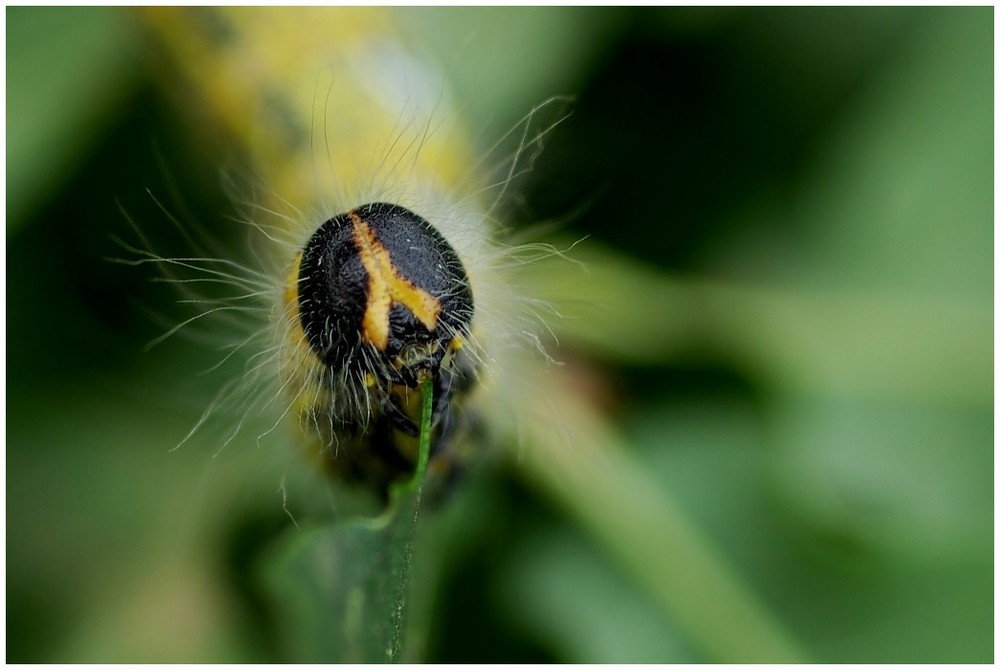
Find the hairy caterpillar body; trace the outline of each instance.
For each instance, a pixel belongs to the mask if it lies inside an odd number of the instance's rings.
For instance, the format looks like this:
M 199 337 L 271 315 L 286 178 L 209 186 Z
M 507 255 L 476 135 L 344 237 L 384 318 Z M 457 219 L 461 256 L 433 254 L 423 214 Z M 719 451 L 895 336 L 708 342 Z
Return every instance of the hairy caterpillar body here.
M 257 172 L 256 189 L 245 197 L 246 220 L 265 242 L 260 267 L 219 270 L 219 258 L 184 259 L 186 266 L 242 290 L 233 300 L 254 303 L 249 334 L 238 346 L 257 347 L 242 383 L 222 402 L 247 413 L 266 412 L 276 415 L 275 426 L 291 417 L 301 440 L 326 469 L 381 490 L 414 470 L 420 382 L 430 379 L 434 390 L 431 477 L 454 474 L 475 426 L 509 422 L 506 398 L 526 397 L 517 384 L 519 363 L 539 355 L 540 307 L 512 292 L 507 274 L 525 261 L 525 253 L 499 245 L 493 212 L 527 150 L 540 136 L 530 114 L 522 120 L 521 142 L 506 160 L 475 160 L 464 130 L 454 116 L 442 74 L 399 37 L 386 13 L 377 9 L 153 8 L 144 10 L 146 21 L 182 73 L 186 99 L 203 128 L 221 128 Z M 527 256 L 550 252 L 533 246 Z M 501 175 L 492 180 L 486 161 Z M 232 300 L 216 309 L 233 309 Z

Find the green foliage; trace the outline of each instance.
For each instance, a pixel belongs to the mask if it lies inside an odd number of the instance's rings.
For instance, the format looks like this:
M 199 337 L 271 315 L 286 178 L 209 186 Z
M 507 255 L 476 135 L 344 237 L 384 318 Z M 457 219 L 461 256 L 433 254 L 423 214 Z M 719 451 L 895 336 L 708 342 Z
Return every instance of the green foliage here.
M 17 168 L 9 171 L 7 185 L 7 227 L 9 232 L 54 189 L 113 119 L 135 76 L 135 42 L 124 13 L 106 8 L 48 8 L 8 7 L 7 12 L 7 49 L 12 62 L 7 71 L 7 164 Z
M 429 454 L 433 383 L 425 381 L 422 390 L 423 396 L 420 447 L 417 469 L 410 482 L 394 485 L 388 507 L 378 518 L 350 520 L 304 532 L 293 532 L 275 547 L 264 566 L 263 578 L 278 606 L 277 622 L 291 661 L 299 662 L 377 663 L 381 662 L 418 661 L 409 650 L 423 645 L 407 642 L 410 602 L 412 557 Z M 425 590 L 417 588 L 417 607 L 429 597 Z

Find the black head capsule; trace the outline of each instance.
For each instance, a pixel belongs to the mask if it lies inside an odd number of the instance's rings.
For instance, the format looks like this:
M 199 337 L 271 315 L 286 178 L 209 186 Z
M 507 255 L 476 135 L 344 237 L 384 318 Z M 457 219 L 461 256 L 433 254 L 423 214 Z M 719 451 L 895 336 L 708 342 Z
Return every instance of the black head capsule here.
M 473 295 L 463 263 L 445 238 L 429 222 L 401 206 L 384 203 L 371 203 L 324 221 L 303 249 L 299 267 L 298 288 L 299 319 L 308 342 L 316 356 L 334 372 L 346 371 L 357 380 L 373 373 L 375 380 L 415 387 L 422 376 L 436 377 L 448 350 L 457 349 L 468 335 L 473 313 Z

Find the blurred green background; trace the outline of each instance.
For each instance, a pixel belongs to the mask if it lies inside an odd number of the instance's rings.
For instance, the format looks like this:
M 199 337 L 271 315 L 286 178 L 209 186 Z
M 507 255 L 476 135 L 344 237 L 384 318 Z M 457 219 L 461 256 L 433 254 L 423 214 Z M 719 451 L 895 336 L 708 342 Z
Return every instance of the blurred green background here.
M 404 9 L 406 23 L 451 67 L 473 124 L 500 131 L 552 93 L 573 93 L 572 116 L 550 135 L 533 171 L 520 185 L 515 220 L 568 220 L 560 234 L 620 253 L 625 270 L 648 279 L 648 294 L 622 295 L 622 313 L 637 322 L 570 326 L 563 357 L 588 359 L 603 375 L 608 407 L 634 455 L 684 509 L 813 658 L 825 662 L 989 662 L 993 660 L 993 8 Z M 163 78 L 128 13 L 115 9 L 7 8 L 7 660 L 11 662 L 252 662 L 284 659 L 274 617 L 256 582 L 256 562 L 271 538 L 289 525 L 279 487 L 290 459 L 242 437 L 219 454 L 208 437 L 171 452 L 219 388 L 196 373 L 220 357 L 200 341 L 174 337 L 144 353 L 143 346 L 186 315 L 170 289 L 106 258 L 125 255 L 112 237 L 134 239 L 130 216 L 165 255 L 184 251 L 148 189 L 172 211 L 239 238 L 218 174 L 225 157 L 208 152 L 162 91 Z M 639 586 L 541 491 L 505 469 L 481 471 L 461 493 L 466 510 L 433 612 L 428 661 L 683 662 L 705 660 Z M 700 291 L 730 301 L 724 316 L 701 320 Z M 676 313 L 655 307 L 665 290 L 688 296 Z M 645 328 L 646 322 L 696 324 L 682 336 Z

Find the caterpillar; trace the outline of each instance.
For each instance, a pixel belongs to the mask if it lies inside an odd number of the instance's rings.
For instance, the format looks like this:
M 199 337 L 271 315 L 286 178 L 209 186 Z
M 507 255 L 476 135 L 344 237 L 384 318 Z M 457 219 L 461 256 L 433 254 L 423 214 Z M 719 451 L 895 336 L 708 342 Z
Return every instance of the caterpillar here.
M 558 252 L 542 245 L 504 245 L 496 215 L 508 186 L 554 123 L 542 124 L 536 107 L 508 135 L 515 138 L 513 151 L 498 160 L 494 154 L 499 143 L 478 159 L 456 114 L 443 76 L 435 64 L 399 36 L 387 12 L 373 8 L 159 8 L 144 9 L 145 22 L 184 83 L 183 100 L 203 128 L 221 128 L 254 171 L 244 219 L 262 243 L 256 268 L 206 254 L 187 259 L 146 258 L 233 288 L 235 294 L 198 314 L 251 314 L 246 335 L 231 347 L 254 350 L 243 378 L 223 391 L 196 428 L 223 405 L 247 414 L 263 412 L 276 416 L 273 427 L 292 422 L 307 454 L 335 476 L 384 492 L 414 470 L 421 382 L 430 381 L 434 391 L 430 477 L 451 479 L 491 425 L 508 424 L 517 413 L 507 399 L 532 397 L 530 389 L 518 388 L 518 367 L 545 354 L 541 344 L 547 305 L 511 289 L 518 268 L 534 257 Z M 229 440 L 241 430 L 240 418 Z
M 380 492 L 413 470 L 413 424 L 422 398 L 412 384 L 433 386 L 432 454 L 426 476 L 443 487 L 477 447 L 500 435 L 526 448 L 517 451 L 519 471 L 570 512 L 711 658 L 792 661 L 802 658 L 793 640 L 732 573 L 672 499 L 623 445 L 615 430 L 579 389 L 571 368 L 546 367 L 547 317 L 558 312 L 526 291 L 519 270 L 559 250 L 507 240 L 498 216 L 509 185 L 530 163 L 547 130 L 559 124 L 558 104 L 532 109 L 511 131 L 513 149 L 505 155 L 502 141 L 477 153 L 456 113 L 441 72 L 398 32 L 387 12 L 377 9 L 152 8 L 143 10 L 147 25 L 184 83 L 179 98 L 207 142 L 220 133 L 238 148 L 238 159 L 255 173 L 237 189 L 245 220 L 259 245 L 252 264 L 235 261 L 211 245 L 189 258 L 166 258 L 138 249 L 143 261 L 181 272 L 179 287 L 191 289 L 203 282 L 233 289 L 228 298 L 194 298 L 203 311 L 167 334 L 214 316 L 234 327 L 229 352 L 250 351 L 244 374 L 224 387 L 193 430 L 197 432 L 208 417 L 229 409 L 238 417 L 225 445 L 243 430 L 246 417 L 262 414 L 270 425 L 258 439 L 290 424 L 295 441 L 325 470 Z M 646 288 L 647 276 L 595 264 L 604 281 L 586 283 L 617 301 L 621 286 Z M 411 238 L 403 242 L 387 233 L 390 219 Z M 406 260 L 410 255 L 438 260 L 415 270 Z M 323 287 L 322 275 L 340 278 L 339 288 Z M 741 634 L 719 637 L 720 621 Z M 638 320 L 642 331 L 657 327 Z

